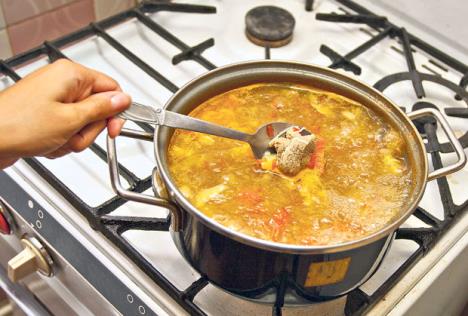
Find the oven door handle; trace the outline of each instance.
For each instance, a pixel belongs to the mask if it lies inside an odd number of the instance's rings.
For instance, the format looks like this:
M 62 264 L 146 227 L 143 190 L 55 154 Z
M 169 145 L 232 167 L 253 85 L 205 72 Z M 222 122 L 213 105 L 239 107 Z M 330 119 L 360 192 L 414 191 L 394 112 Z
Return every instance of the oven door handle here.
M 466 165 L 467 159 L 466 155 L 462 146 L 460 142 L 453 131 L 445 117 L 438 111 L 434 109 L 430 108 L 426 108 L 407 113 L 408 117 L 412 120 L 425 116 L 432 116 L 438 121 L 447 137 L 455 152 L 459 160 L 453 164 L 433 171 L 429 173 L 427 180 L 429 181 L 448 175 L 457 171 L 461 169 Z
M 163 207 L 169 210 L 171 214 L 171 228 L 176 232 L 181 230 L 181 218 L 182 220 L 181 210 L 172 202 L 163 198 L 141 193 L 135 192 L 124 188 L 121 183 L 119 173 L 119 167 L 117 157 L 117 153 L 115 140 L 108 135 L 107 138 L 107 144 L 108 160 L 111 184 L 113 189 L 117 194 L 119 196 L 127 200 Z M 122 129 L 121 135 L 128 137 L 142 140 L 153 141 L 153 135 L 149 133 L 128 129 Z
M 26 315 L 51 316 L 50 312 L 46 309 L 26 287 L 16 283 L 11 282 L 8 278 L 7 271 L 4 267 L 0 265 L 0 287 L 5 291 L 7 295 Z

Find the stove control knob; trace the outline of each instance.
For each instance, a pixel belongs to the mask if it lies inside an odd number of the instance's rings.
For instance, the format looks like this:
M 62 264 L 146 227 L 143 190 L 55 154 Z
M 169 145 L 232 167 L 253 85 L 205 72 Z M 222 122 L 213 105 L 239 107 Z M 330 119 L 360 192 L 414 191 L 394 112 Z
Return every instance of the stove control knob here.
M 11 281 L 14 282 L 18 281 L 31 274 L 37 271 L 46 276 L 52 276 L 53 274 L 52 267 L 53 261 L 41 243 L 35 237 L 26 237 L 20 240 L 25 249 L 22 251 L 8 262 L 8 276 Z

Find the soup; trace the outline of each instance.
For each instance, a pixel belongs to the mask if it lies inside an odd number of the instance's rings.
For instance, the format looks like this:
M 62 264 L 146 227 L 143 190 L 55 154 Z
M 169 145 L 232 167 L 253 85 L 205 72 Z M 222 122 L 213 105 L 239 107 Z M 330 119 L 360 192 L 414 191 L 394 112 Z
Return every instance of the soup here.
M 403 136 L 389 122 L 361 104 L 342 96 L 303 85 L 286 83 L 261 83 L 247 86 L 232 90 L 207 100 L 192 111 L 190 116 L 249 133 L 254 133 L 258 127 L 269 122 L 283 121 L 304 127 L 315 135 L 314 150 L 306 167 L 294 176 L 288 176 L 279 171 L 275 163 L 276 155 L 268 155 L 260 160 L 256 160 L 247 143 L 189 131 L 177 130 L 172 136 L 168 150 L 168 163 L 171 176 L 183 195 L 203 213 L 228 228 L 260 239 L 296 245 L 330 245 L 362 238 L 382 228 L 398 216 L 411 192 L 412 168 Z

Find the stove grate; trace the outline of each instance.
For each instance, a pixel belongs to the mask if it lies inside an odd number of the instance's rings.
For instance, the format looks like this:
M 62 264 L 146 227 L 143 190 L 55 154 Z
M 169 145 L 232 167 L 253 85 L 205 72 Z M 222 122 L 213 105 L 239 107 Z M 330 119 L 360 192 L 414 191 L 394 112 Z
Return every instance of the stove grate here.
M 415 36 L 409 33 L 408 34 L 408 38 L 411 45 L 418 48 L 432 56 L 439 61 L 440 61 L 454 69 L 459 72 L 463 74 L 468 74 L 468 66 L 460 61 L 448 55 L 435 47 Z M 377 16 L 376 15 L 356 2 L 352 0 L 335 0 L 339 3 L 356 12 L 356 14 L 369 15 Z M 387 20 L 386 27 L 390 26 L 397 30 L 401 29 L 395 25 Z M 377 30 L 379 30 L 379 28 L 372 25 L 368 25 Z
M 333 14 L 317 13 L 316 18 L 317 20 L 333 22 L 347 23 L 366 24 L 371 25 L 377 27 L 384 27 L 387 22 L 387 18 L 382 16 L 371 15 L 365 14 L 357 14 L 353 15 L 349 14 Z
M 354 64 L 351 60 L 356 57 L 363 53 L 389 35 L 393 31 L 393 27 L 388 27 L 376 35 L 350 52 L 343 56 L 342 56 L 327 46 L 322 44 L 319 51 L 324 54 L 332 60 L 332 63 L 329 67 L 333 69 L 341 68 L 347 71 L 351 71 L 356 75 L 361 75 L 361 69 L 358 65 Z
M 314 0 L 306 0 L 305 9 L 307 11 L 311 11 L 313 10 Z
M 355 73 L 361 73 L 361 68 L 350 61 L 387 36 L 397 36 L 401 38 L 405 57 L 409 68 L 408 72 L 390 75 L 376 83 L 375 87 L 382 91 L 393 83 L 403 80 L 412 80 L 417 97 L 425 96 L 422 81 L 432 81 L 447 86 L 460 98 L 468 102 L 468 95 L 465 89 L 468 82 L 468 66 L 449 56 L 439 50 L 391 23 L 384 17 L 378 16 L 350 0 L 335 0 L 357 14 L 352 15 L 343 10 L 347 15 L 335 15 L 317 14 L 317 19 L 327 21 L 366 24 L 377 30 L 378 34 L 349 53 L 343 56 L 323 44 L 320 50 L 332 60 L 332 68 L 344 68 Z M 136 19 L 181 51 L 171 59 L 174 65 L 187 60 L 194 60 L 209 71 L 217 67 L 201 55 L 203 51 L 215 44 L 212 38 L 192 47 L 186 44 L 145 14 L 163 11 L 209 14 L 217 12 L 215 7 L 146 1 L 141 5 L 90 25 L 56 40 L 44 42 L 41 46 L 4 61 L 0 61 L 0 72 L 15 81 L 22 79 L 13 69 L 45 55 L 52 61 L 61 58 L 68 58 L 60 50 L 60 48 L 94 35 L 99 36 L 128 59 L 170 91 L 177 91 L 178 87 L 107 33 L 105 29 L 130 19 Z M 189 313 L 193 315 L 207 315 L 194 302 L 194 297 L 209 283 L 203 276 L 183 291 L 179 290 L 157 269 L 140 254 L 122 235 L 127 230 L 169 231 L 170 218 L 150 218 L 108 215 L 127 201 L 115 196 L 96 207 L 90 207 L 35 158 L 26 158 L 26 162 L 87 219 L 93 228 L 100 231 L 120 249 L 158 285 Z M 381 299 L 436 242 L 440 237 L 468 207 L 468 202 L 455 206 L 446 177 L 437 180 L 445 215 L 443 220 L 437 219 L 421 207 L 417 208 L 413 215 L 431 227 L 414 229 L 401 228 L 397 231 L 396 238 L 416 241 L 419 247 L 371 296 L 357 288 L 348 295 L 345 309 L 346 315 L 360 315 Z M 448 81 L 440 77 L 417 72 L 411 52 L 411 45 L 421 49 L 440 62 L 455 69 L 465 75 L 458 85 Z M 435 169 L 442 168 L 440 153 L 453 152 L 449 143 L 440 144 L 436 135 L 436 126 L 429 122 L 424 122 L 422 127 L 428 142 L 427 148 Z M 151 176 L 141 179 L 123 166 L 119 164 L 119 174 L 129 182 L 131 191 L 142 192 L 151 188 Z M 277 300 L 272 309 L 273 315 L 281 315 L 287 281 L 285 277 L 273 284 L 277 290 Z M 107 152 L 97 144 L 93 144 L 90 149 L 103 161 L 107 161 Z M 446 114 L 462 117 L 467 117 L 467 109 L 446 109 Z M 154 130 L 150 125 L 139 124 L 143 130 L 150 133 Z M 460 138 L 464 147 L 468 147 L 468 133 Z M 312 11 L 313 0 L 306 0 L 306 10 Z M 265 46 L 265 58 L 270 59 L 270 48 Z

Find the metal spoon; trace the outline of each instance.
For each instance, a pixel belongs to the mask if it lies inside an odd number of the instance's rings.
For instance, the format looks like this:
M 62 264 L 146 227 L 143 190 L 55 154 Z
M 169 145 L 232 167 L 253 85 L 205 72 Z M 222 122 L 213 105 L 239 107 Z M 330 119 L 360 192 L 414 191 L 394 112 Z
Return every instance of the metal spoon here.
M 133 121 L 142 122 L 156 125 L 165 126 L 193 131 L 243 141 L 248 143 L 257 159 L 261 159 L 267 151 L 271 151 L 269 144 L 271 139 L 280 134 L 293 125 L 285 122 L 279 122 L 269 123 L 262 126 L 253 134 L 249 134 L 221 126 L 174 112 L 148 106 L 133 102 L 127 110 L 119 114 L 119 117 Z

